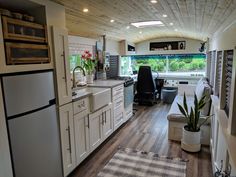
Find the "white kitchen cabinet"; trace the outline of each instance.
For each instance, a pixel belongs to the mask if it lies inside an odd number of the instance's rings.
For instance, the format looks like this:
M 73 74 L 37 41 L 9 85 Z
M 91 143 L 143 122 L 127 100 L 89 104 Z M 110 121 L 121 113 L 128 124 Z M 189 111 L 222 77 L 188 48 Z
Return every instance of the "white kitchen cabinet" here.
M 125 117 L 124 112 L 124 88 L 123 84 L 118 86 L 117 86 L 112 89 L 112 94 L 113 108 L 114 124 L 114 130 L 115 130 L 121 126 L 124 122 L 124 115 Z
M 102 127 L 103 131 L 103 140 L 104 140 L 110 136 L 113 132 L 114 128 L 113 127 L 113 111 L 112 104 L 110 104 L 104 108 L 103 109 Z
M 134 55 L 135 53 L 135 44 L 127 41 L 125 40 L 120 41 L 120 45 L 119 43 L 120 49 L 120 55 Z
M 89 143 L 89 126 L 88 113 L 85 111 L 82 112 L 78 114 L 74 115 L 74 121 L 75 139 L 76 159 L 76 164 L 78 165 L 88 156 L 90 152 Z
M 68 34 L 67 30 L 53 27 L 52 29 L 53 33 L 54 54 L 55 62 L 56 73 L 57 85 L 58 96 L 59 106 L 63 105 L 72 101 L 71 78 L 69 61 L 68 56 L 69 56 L 68 49 Z
M 91 153 L 94 150 L 102 143 L 103 139 L 102 121 L 103 119 L 103 109 L 101 109 L 89 115 L 89 132 L 90 148 Z
M 64 176 L 67 176 L 75 167 L 75 151 L 74 134 L 73 115 L 72 103 L 69 103 L 59 108 L 60 124 L 60 128 L 61 142 L 62 152 L 63 166 Z

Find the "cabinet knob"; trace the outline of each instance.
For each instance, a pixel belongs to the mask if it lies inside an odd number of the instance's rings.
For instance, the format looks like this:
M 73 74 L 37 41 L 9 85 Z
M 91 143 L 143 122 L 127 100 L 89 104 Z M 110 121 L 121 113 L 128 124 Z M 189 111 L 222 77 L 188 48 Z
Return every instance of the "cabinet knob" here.
M 71 148 L 67 148 L 67 149 L 71 154 Z

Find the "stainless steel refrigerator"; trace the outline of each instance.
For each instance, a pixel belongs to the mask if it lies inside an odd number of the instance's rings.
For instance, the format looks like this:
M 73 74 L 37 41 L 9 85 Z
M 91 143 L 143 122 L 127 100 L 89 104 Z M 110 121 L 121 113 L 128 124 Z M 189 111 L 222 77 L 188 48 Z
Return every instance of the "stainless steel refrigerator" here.
M 32 73 L 4 76 L 2 77 L 3 91 L 5 106 L 10 145 L 13 167 L 13 172 L 15 177 L 62 177 L 62 167 L 61 152 L 59 134 L 59 123 L 56 111 L 54 86 L 53 73 L 51 70 L 46 72 Z

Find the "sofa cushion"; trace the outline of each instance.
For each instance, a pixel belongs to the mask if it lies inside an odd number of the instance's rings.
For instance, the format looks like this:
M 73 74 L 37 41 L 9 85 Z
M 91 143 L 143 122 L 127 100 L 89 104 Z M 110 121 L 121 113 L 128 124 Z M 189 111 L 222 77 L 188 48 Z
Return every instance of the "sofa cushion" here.
M 177 103 L 180 103 L 178 104 L 183 105 L 183 96 L 177 95 L 174 100 L 169 111 L 167 115 L 167 119 L 170 121 L 181 122 L 186 122 L 186 118 L 183 116 L 178 107 Z M 189 113 L 192 106 L 193 108 L 194 106 L 194 97 L 192 96 L 186 96 L 186 99 L 188 107 Z M 210 107 L 211 102 L 208 102 L 205 106 L 203 110 L 202 108 L 201 115 L 204 116 L 208 115 L 208 114 Z M 200 122 L 206 119 L 204 118 L 200 118 Z
M 204 88 L 205 84 L 202 82 L 198 82 L 197 87 L 196 85 L 195 93 L 199 101 L 201 99 L 204 94 Z
M 206 96 L 207 103 L 206 104 L 201 111 L 201 114 L 205 116 L 209 115 L 211 104 L 211 97 L 210 97 L 212 93 L 212 89 L 210 85 L 208 84 L 203 84 L 204 88 L 203 95 L 207 95 Z
M 182 122 L 186 122 L 186 120 L 180 111 L 177 104 L 178 102 L 181 105 L 183 105 L 183 96 L 177 95 L 174 100 L 168 113 L 167 118 L 168 120 L 173 121 Z M 194 97 L 192 96 L 186 96 L 187 106 L 188 104 L 188 108 L 190 111 L 191 106 L 193 106 L 194 101 Z
M 199 79 L 198 83 L 201 83 L 199 82 L 209 84 L 209 81 L 207 77 L 201 77 L 201 79 Z
M 187 123 L 186 119 L 179 110 L 179 108 L 177 104 L 178 102 L 181 105 L 183 105 L 183 96 L 177 95 L 175 98 L 175 99 L 171 106 L 170 110 L 167 115 L 167 119 L 170 121 L 179 122 Z M 187 96 L 186 98 L 188 106 L 189 111 L 192 108 L 190 107 L 194 105 L 194 97 L 190 96 Z M 200 118 L 199 122 L 201 122 L 205 120 L 205 118 Z M 209 125 L 210 121 L 210 119 L 208 122 Z

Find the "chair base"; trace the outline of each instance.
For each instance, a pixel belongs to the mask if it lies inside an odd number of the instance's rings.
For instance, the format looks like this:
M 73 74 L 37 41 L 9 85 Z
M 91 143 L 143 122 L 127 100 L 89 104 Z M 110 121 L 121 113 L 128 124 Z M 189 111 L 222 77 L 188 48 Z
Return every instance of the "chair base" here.
M 150 105 L 153 105 L 157 103 L 157 97 L 156 99 L 157 94 L 155 93 L 156 94 L 146 93 L 139 94 L 138 92 L 137 97 L 137 102 L 141 105 L 148 105 L 146 104 Z

